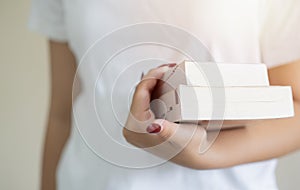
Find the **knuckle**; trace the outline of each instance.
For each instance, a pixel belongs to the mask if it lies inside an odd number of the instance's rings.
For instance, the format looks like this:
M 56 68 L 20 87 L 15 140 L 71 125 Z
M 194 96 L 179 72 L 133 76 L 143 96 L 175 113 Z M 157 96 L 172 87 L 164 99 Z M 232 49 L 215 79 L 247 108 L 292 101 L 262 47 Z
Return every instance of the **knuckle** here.
M 136 90 L 135 94 L 135 98 L 139 98 L 137 97 L 145 99 L 150 95 L 148 95 L 148 91 L 141 87 L 141 89 Z
M 136 89 L 134 90 L 139 91 L 146 90 L 147 88 L 147 84 L 150 82 L 146 79 L 145 79 L 141 81 L 140 81 L 136 87 Z
M 140 81 L 136 87 L 136 91 L 138 91 L 142 89 L 143 89 L 145 84 L 144 85 L 144 80 Z
M 172 134 L 168 132 L 164 131 L 163 131 L 159 133 L 159 135 L 162 139 L 167 140 L 171 138 Z
M 156 72 L 157 70 L 157 68 L 153 68 L 149 70 L 148 74 L 150 75 Z
M 159 72 L 159 68 L 152 68 L 152 70 L 151 68 L 145 76 L 144 76 L 143 80 L 151 79 L 156 78 L 157 73 Z
M 157 134 L 163 139 L 166 140 L 170 139 L 173 134 L 171 129 L 168 128 L 167 130 L 166 127 L 163 127 L 163 130 Z M 163 120 L 159 123 L 162 123 L 159 125 L 164 126 L 167 124 L 165 120 Z

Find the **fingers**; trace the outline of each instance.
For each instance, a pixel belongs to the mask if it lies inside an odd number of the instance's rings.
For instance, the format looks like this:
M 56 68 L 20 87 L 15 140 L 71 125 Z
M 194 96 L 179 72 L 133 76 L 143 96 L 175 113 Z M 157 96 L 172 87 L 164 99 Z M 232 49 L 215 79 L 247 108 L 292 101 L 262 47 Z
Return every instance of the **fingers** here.
M 135 115 L 130 112 L 127 119 L 125 126 L 125 128 L 129 131 L 127 132 L 144 133 L 148 133 L 147 130 L 147 126 L 149 126 L 155 119 L 153 112 L 150 110 L 148 111 L 147 111 L 142 114 L 135 114 Z
M 152 69 L 145 75 L 143 77 L 140 83 L 137 85 L 136 90 L 134 94 L 132 103 L 131 107 L 131 111 L 133 114 L 138 113 L 142 113 L 149 110 L 150 103 L 151 97 L 151 93 L 157 83 L 157 82 L 169 68 L 168 66 L 163 66 L 165 67 L 161 67 L 153 69 Z
M 152 129 L 152 132 L 150 132 L 155 134 L 162 138 L 165 141 L 175 142 L 178 144 L 176 145 L 184 146 L 193 136 L 199 126 L 195 124 L 178 124 L 170 122 L 166 120 L 161 119 L 153 120 L 153 124 L 148 127 L 147 130 L 149 132 L 149 127 L 153 126 L 154 123 L 156 126 L 160 126 L 159 130 L 157 129 Z
M 172 67 L 173 67 L 177 65 L 176 63 L 169 63 L 167 64 L 163 64 L 158 67 L 162 67 L 165 66 Z
M 150 109 L 150 107 L 151 93 L 157 83 L 157 82 L 169 68 L 168 64 L 167 66 L 163 66 L 156 68 L 152 69 L 145 75 L 142 74 L 142 78 L 141 82 L 137 85 L 133 98 L 129 115 L 125 127 L 129 130 L 134 132 L 143 133 L 147 133 L 146 128 L 147 126 L 151 124 L 154 119 L 154 115 Z
M 145 75 L 143 77 L 141 81 L 137 87 L 137 88 L 144 89 L 150 91 L 154 88 L 159 78 L 160 79 L 161 79 L 164 73 L 169 70 L 170 67 L 167 64 L 166 66 L 162 66 L 157 68 L 152 69 Z
M 176 63 L 170 63 L 168 64 L 164 64 L 159 66 L 159 67 L 152 69 L 151 69 L 145 76 L 143 72 L 141 76 L 141 81 L 138 86 L 139 87 L 146 87 L 146 89 L 150 91 L 154 88 L 158 81 L 158 79 L 161 79 L 164 73 L 171 68 L 177 65 Z
M 166 120 L 160 119 L 156 119 L 158 120 L 153 121 L 153 124 L 157 126 L 160 126 L 159 130 L 155 129 L 151 131 L 149 129 L 152 125 L 151 126 L 147 128 L 147 131 L 151 133 L 155 133 L 163 139 L 166 140 L 170 138 L 176 131 L 178 127 L 178 125 L 174 123 L 170 122 Z

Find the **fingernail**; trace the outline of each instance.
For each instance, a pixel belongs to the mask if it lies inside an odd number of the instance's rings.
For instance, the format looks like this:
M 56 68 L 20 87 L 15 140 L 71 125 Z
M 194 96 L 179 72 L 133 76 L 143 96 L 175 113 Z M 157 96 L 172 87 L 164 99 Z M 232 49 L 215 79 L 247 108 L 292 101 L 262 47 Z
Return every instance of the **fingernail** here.
M 159 67 L 163 67 L 168 66 L 169 67 L 173 67 L 177 65 L 176 63 L 169 63 L 167 64 L 163 64 L 158 67 L 159 69 Z
M 159 133 L 161 130 L 161 126 L 159 124 L 153 123 L 149 125 L 146 130 L 147 130 L 148 133 Z
M 167 66 L 172 67 L 173 67 L 177 65 L 176 63 L 171 63 Z

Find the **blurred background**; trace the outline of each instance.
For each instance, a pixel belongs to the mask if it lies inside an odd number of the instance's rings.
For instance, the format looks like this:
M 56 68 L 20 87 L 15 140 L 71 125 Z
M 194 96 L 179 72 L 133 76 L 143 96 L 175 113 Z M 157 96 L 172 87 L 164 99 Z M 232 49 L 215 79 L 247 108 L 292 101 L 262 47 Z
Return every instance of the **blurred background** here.
M 49 98 L 49 72 L 47 42 L 45 38 L 27 30 L 27 22 L 30 9 L 30 0 L 17 1 L 5 0 L 1 0 L 0 3 L 0 60 L 0 74 L 1 78 L 0 83 L 0 155 L 0 190 L 35 190 L 39 189 L 39 184 L 44 135 L 45 131 Z M 298 190 L 300 187 L 300 153 L 298 152 L 280 159 L 277 174 L 279 186 L 281 190 Z

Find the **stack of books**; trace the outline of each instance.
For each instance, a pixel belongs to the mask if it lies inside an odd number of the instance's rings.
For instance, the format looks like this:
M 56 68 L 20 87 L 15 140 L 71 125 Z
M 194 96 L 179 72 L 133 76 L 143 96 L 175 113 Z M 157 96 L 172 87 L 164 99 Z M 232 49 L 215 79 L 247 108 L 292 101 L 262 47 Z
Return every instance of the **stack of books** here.
M 185 61 L 166 72 L 161 80 L 157 85 L 152 94 L 153 99 L 158 101 L 152 101 L 151 108 L 157 118 L 166 119 L 173 122 L 177 122 L 209 120 L 241 120 L 264 119 L 284 118 L 294 116 L 293 100 L 291 87 L 287 86 L 270 86 L 269 82 L 267 69 L 264 64 L 242 64 L 203 62 L 195 62 Z

